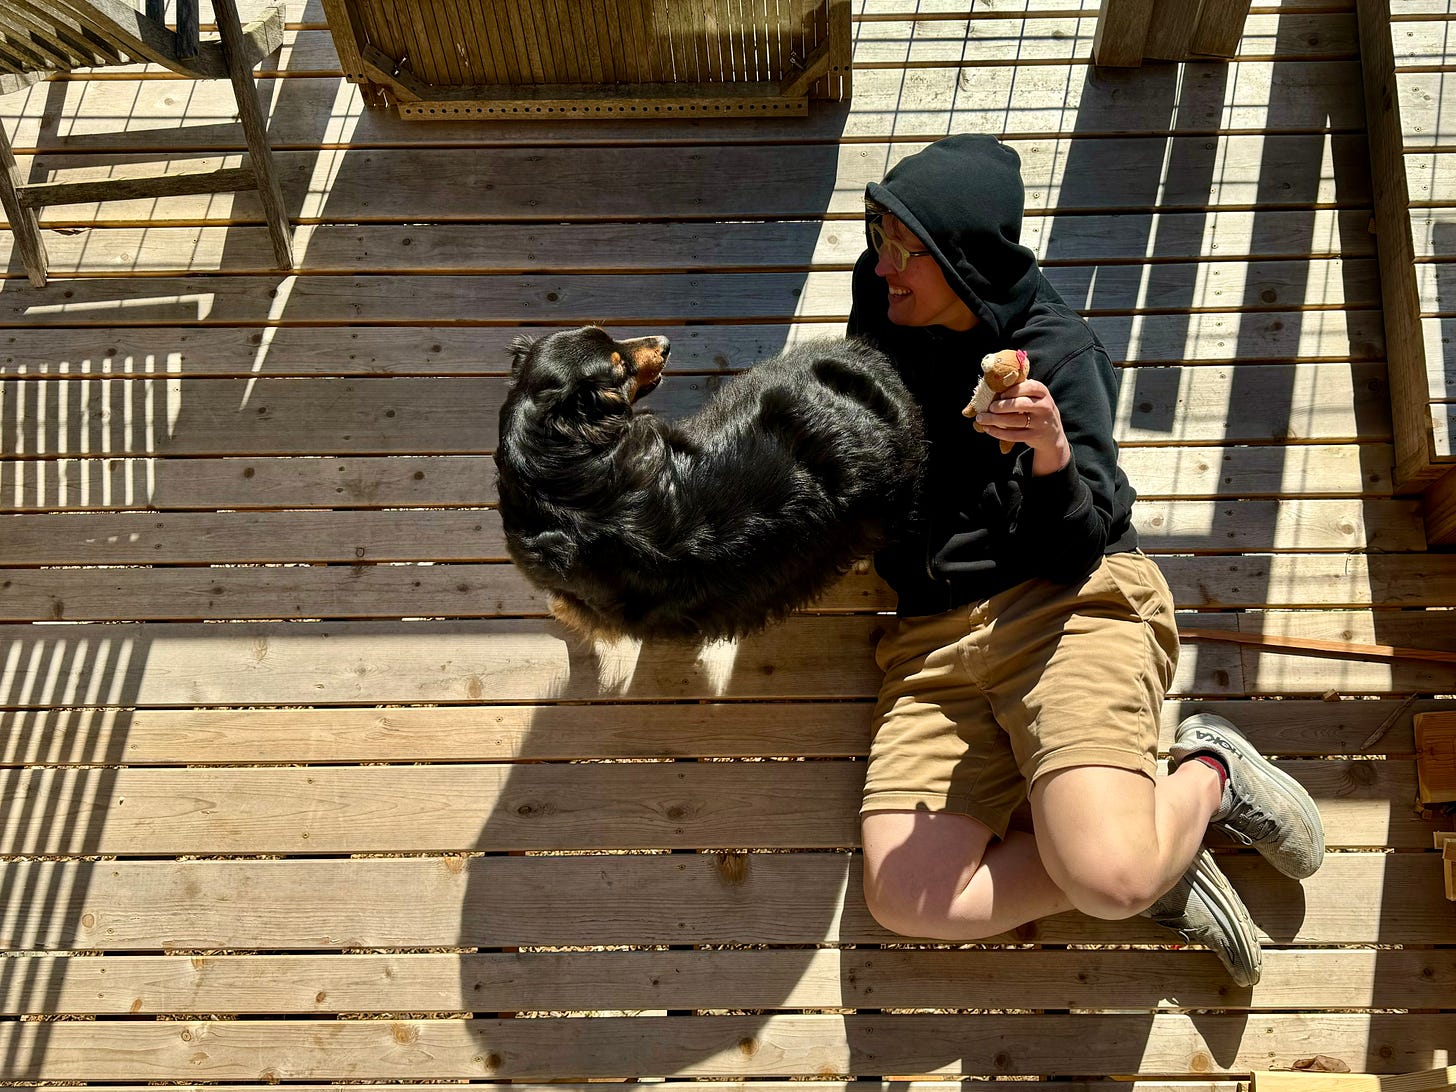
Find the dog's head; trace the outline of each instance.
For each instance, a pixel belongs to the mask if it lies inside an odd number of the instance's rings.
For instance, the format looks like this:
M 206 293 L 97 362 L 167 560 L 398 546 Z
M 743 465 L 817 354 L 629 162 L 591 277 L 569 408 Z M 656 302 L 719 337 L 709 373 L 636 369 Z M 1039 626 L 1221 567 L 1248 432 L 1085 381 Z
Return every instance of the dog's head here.
M 566 474 L 581 473 L 581 461 L 592 452 L 600 454 L 614 448 L 631 430 L 634 402 L 659 384 L 669 351 L 668 339 L 656 335 L 619 342 L 597 326 L 586 326 L 537 338 L 519 337 L 511 344 L 512 361 L 511 385 L 500 411 L 500 434 L 497 461 L 524 462 L 520 469 L 526 474 L 541 459 Z
M 513 395 L 529 398 L 539 406 L 566 416 L 591 421 L 615 416 L 660 384 L 670 349 L 668 339 L 657 335 L 619 341 L 597 326 L 587 326 L 535 338 L 520 336 L 511 344 Z
M 644 430 L 633 428 L 633 402 L 659 384 L 670 347 L 667 338 L 653 335 L 619 342 L 599 327 L 589 326 L 536 338 L 520 337 L 512 345 L 512 383 L 500 413 L 500 434 L 495 456 L 500 511 L 512 555 L 530 571 L 544 569 L 561 576 L 572 568 L 583 528 L 612 508 L 621 485 L 618 468 L 628 465 L 645 474 L 640 458 L 626 459 L 626 438 Z

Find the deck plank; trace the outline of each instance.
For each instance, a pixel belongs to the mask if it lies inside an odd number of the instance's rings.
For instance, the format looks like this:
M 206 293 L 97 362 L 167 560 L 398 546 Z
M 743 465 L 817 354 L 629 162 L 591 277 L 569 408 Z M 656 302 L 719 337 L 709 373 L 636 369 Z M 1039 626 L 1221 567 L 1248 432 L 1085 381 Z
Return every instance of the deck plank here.
M 155 454 L 171 456 L 278 455 L 484 454 L 494 450 L 498 437 L 498 416 L 509 382 L 502 378 L 192 379 L 183 374 L 163 372 L 152 379 L 56 379 L 0 381 L 0 446 L 14 457 L 1 472 L 11 481 L 25 480 L 25 458 Z M 1384 368 L 1377 363 L 1147 367 L 1123 372 L 1114 426 L 1119 443 L 1169 446 L 1388 440 L 1390 416 L 1377 398 L 1384 393 Z M 675 418 L 699 409 L 717 378 L 687 374 L 671 376 L 645 405 L 666 416 Z
M 1390 383 L 1397 480 L 1402 490 L 1421 490 L 1440 473 L 1437 461 L 1441 453 L 1434 425 L 1435 410 L 1426 393 L 1430 385 L 1426 349 L 1420 342 L 1423 335 L 1410 228 L 1413 197 L 1417 196 L 1399 124 L 1394 115 L 1398 108 L 1400 76 L 1394 69 L 1391 36 L 1397 28 L 1388 22 L 1388 7 L 1383 0 L 1363 0 L 1362 35 L 1365 58 L 1364 88 L 1370 120 L 1370 140 L 1376 229 L 1387 242 L 1379 252 L 1387 327 Z M 1435 525 L 1433 535 L 1440 539 L 1445 529 Z
M 422 565 L 375 564 L 321 566 L 288 562 L 288 567 L 227 565 L 206 568 L 0 569 L 0 621 L 218 621 L 264 619 L 324 619 L 545 617 L 549 599 L 507 564 L 454 564 L 437 561 Z M 1423 554 L 1406 557 L 1333 555 L 1161 556 L 1151 551 L 1169 583 L 1178 608 L 1186 610 L 1353 608 L 1367 607 L 1442 608 L 1456 607 L 1456 559 Z M 852 575 L 835 584 L 807 610 L 816 612 L 893 611 L 894 595 L 877 577 Z
M 843 320 L 851 273 L 825 270 L 805 273 L 640 274 L 627 283 L 615 274 L 323 276 L 292 276 L 277 290 L 287 309 L 259 298 L 257 279 L 213 277 L 203 293 L 183 279 L 157 278 L 144 282 L 149 301 L 135 300 L 136 316 L 117 294 L 118 285 L 110 279 L 74 282 L 60 308 L 39 307 L 19 294 L 0 294 L 0 323 L 7 327 L 110 321 L 113 327 L 166 321 L 189 310 L 202 325 L 266 320 L 335 325 L 367 318 L 373 324 L 549 322 L 559 324 L 585 323 L 597 316 L 618 316 L 630 323 L 726 320 Z M 1046 270 L 1047 278 L 1065 298 L 1079 300 L 1090 314 L 1249 309 L 1290 310 L 1310 306 L 1370 309 L 1380 300 L 1376 264 L 1368 259 L 1251 262 L 1160 263 L 1156 265 L 1058 266 Z
M 491 508 L 450 511 L 360 511 L 66 513 L 0 516 L 0 566 L 255 564 L 259 563 L 496 562 L 508 560 L 499 514 Z M 1156 553 L 1197 551 L 1219 553 L 1317 551 L 1400 553 L 1425 550 L 1417 504 L 1406 499 L 1242 500 L 1232 496 L 1216 501 L 1148 501 L 1135 511 L 1134 523 L 1145 551 Z
M 897 938 L 873 920 L 861 899 L 861 858 L 846 852 L 766 852 L 749 854 L 675 853 L 383 857 L 283 860 L 146 860 L 18 862 L 7 867 L 16 894 L 8 905 L 3 937 L 9 946 L 36 951 L 152 952 L 307 951 L 597 945 L 796 945 L 893 943 Z M 1263 942 L 1275 946 L 1450 945 L 1456 930 L 1430 853 L 1350 852 L 1332 854 L 1315 876 L 1298 884 L 1277 875 L 1256 855 L 1220 855 L 1220 864 L 1247 905 Z M 1140 917 L 1109 923 L 1071 912 L 1042 920 L 1002 940 L 1044 944 L 1167 944 L 1168 932 Z M 1370 892 L 1371 899 L 1351 902 L 1351 891 Z
M 243 623 L 230 626 L 148 623 L 118 628 L 103 624 L 45 628 L 0 625 L 0 646 L 8 651 L 0 670 L 0 693 L 6 706 L 83 705 L 205 706 L 564 701 L 631 696 L 649 700 L 714 700 L 731 691 L 735 698 L 789 700 L 865 697 L 874 693 L 878 679 L 871 652 L 887 621 L 870 615 L 800 616 L 738 645 L 729 655 L 701 657 L 692 645 L 592 647 L 567 638 L 556 624 L 533 618 L 440 622 Z M 1186 656 L 1173 690 L 1185 696 L 1239 695 L 1239 650 L 1228 644 Z M 1314 679 L 1287 692 L 1307 692 Z M 210 665 L 204 674 L 194 670 L 199 661 Z
M 1450 664 L 1344 659 L 1250 649 L 1244 651 L 1242 676 L 1250 693 L 1281 693 L 1287 685 L 1298 688 L 1320 678 L 1329 692 L 1418 693 L 1444 694 L 1450 678 Z M 1333 611 L 1277 611 L 1240 615 L 1238 625 L 1242 632 L 1330 641 L 1388 645 L 1395 647 L 1456 649 L 1456 636 L 1446 618 L 1414 612 L 1392 611 L 1376 613 Z
M 148 1074 L 160 1080 L 191 1077 L 201 1053 L 211 1074 L 230 1081 L 256 1077 L 261 1062 L 266 1076 L 284 1080 L 371 1076 L 404 1079 L 535 1079 L 565 1070 L 587 1079 L 631 1076 L 636 1065 L 677 1076 L 878 1074 L 882 1072 L 1040 1074 L 1050 1067 L 1103 1076 L 1144 1067 L 1151 1071 L 1238 1073 L 1297 1054 L 1310 1040 L 1339 1041 L 1364 1072 L 1403 1073 L 1430 1067 L 1437 1052 L 1421 1044 L 1456 1035 L 1456 1015 L 1083 1015 L 988 1015 L 970 1023 L 960 1016 L 887 1016 L 665 1017 L 659 1034 L 649 1033 L 638 1019 L 605 1017 L 566 1025 L 560 1020 L 233 1022 L 140 1023 L 131 1027 L 18 1024 L 0 1032 L 23 1079 L 104 1080 L 144 1052 Z
M 355 955 L 36 957 L 27 961 L 27 975 L 4 982 L 0 1012 L 113 1015 L 191 1012 L 291 1014 L 572 1010 L 585 997 L 616 1010 L 716 1008 L 964 1007 L 967 982 L 975 982 L 977 1005 L 990 1008 L 1152 1009 L 1172 1006 L 1205 1009 L 1441 1008 L 1456 984 L 1456 958 L 1445 952 L 1277 948 L 1265 953 L 1261 983 L 1249 991 L 1230 990 L 1215 962 L 1192 952 L 1145 949 L 1132 958 L 1122 952 L 1077 950 L 840 950 L 634 951 Z
M 434 205 L 433 219 L 538 221 L 566 216 L 587 220 L 702 218 L 706 209 L 720 218 L 771 219 L 853 214 L 861 208 L 864 186 L 928 141 L 909 138 L 878 144 L 596 146 L 587 157 L 578 148 L 546 146 L 380 148 L 370 151 L 366 170 L 333 170 L 326 201 L 329 220 L 404 221 L 418 208 Z M 1006 140 L 1021 158 L 1029 209 L 1086 212 L 1119 208 L 1191 211 L 1213 207 L 1305 208 L 1312 204 L 1348 207 L 1371 203 L 1364 135 L 1347 131 L 1258 135 L 1231 133 Z M 175 197 L 48 207 L 41 224 L 53 227 L 105 222 L 261 222 L 261 204 L 247 192 L 232 198 Z M 293 214 L 305 222 L 318 220 L 321 202 L 308 201 L 319 167 L 317 154 L 284 147 L 273 153 L 281 186 Z M 73 180 L 159 174 L 156 156 L 106 155 L 100 165 L 77 153 L 45 153 L 44 166 Z M 183 161 L 194 169 L 236 165 L 236 155 L 207 152 Z M 655 178 L 651 188 L 600 186 L 600 178 L 637 177 L 645 171 Z M 1201 167 L 1163 175 L 1168 154 Z M 742 177 L 773 178 L 773 187 L 739 187 Z M 431 185 L 442 176 L 456 183 L 443 198 Z M 17 155 L 21 172 L 32 171 L 31 156 Z
M 861 762 L 591 763 L 401 767 L 144 770 L 36 770 L 0 790 L 0 842 L 13 857 L 90 855 L 422 853 L 734 848 L 805 849 L 859 847 L 858 803 L 865 773 Z M 1415 799 L 1414 765 L 1408 761 L 1294 761 L 1283 763 L 1284 772 L 1306 787 L 1319 805 L 1329 847 L 1424 851 L 1431 843 L 1429 824 L 1412 813 L 1390 814 L 1390 799 Z M 101 812 L 109 817 L 100 830 L 91 829 L 86 818 Z
M 735 647 L 731 655 L 701 658 L 691 645 L 586 647 L 567 639 L 554 624 L 531 618 L 437 622 L 242 623 L 229 626 L 145 623 L 119 630 L 102 624 L 50 629 L 0 626 L 8 657 L 0 672 L 0 691 L 9 707 L 116 705 L 192 706 L 500 702 L 587 700 L 630 696 L 639 700 L 715 700 L 731 690 L 737 698 L 790 700 L 869 697 L 879 680 L 870 653 L 885 621 L 872 616 L 799 616 Z M 1185 647 L 1171 692 L 1176 696 L 1444 693 L 1450 665 L 1407 660 L 1385 661 L 1238 648 L 1227 642 L 1200 640 Z M 1236 624 L 1241 631 L 1377 645 L 1456 651 L 1456 639 L 1442 613 L 1329 609 L 1197 616 L 1197 629 Z M 190 665 L 210 664 L 200 677 Z
M 0 376 L 153 377 L 181 372 L 186 376 L 375 376 L 503 374 L 509 371 L 508 343 L 518 334 L 541 335 L 544 326 L 415 324 L 407 327 L 356 324 L 326 327 L 280 324 L 264 310 L 234 326 L 178 325 L 189 320 L 171 301 L 156 300 L 150 322 L 120 328 L 102 323 L 0 329 Z M 1384 335 L 1379 311 L 1224 311 L 1197 313 L 1094 316 L 1089 320 L 1115 361 L 1194 366 L 1206 363 L 1384 360 Z M 843 336 L 843 321 L 682 325 L 682 316 L 648 327 L 631 327 L 601 315 L 591 317 L 625 336 L 668 331 L 685 371 L 734 370 L 806 339 Z
M 137 766 L 529 761 L 628 758 L 763 757 L 861 757 L 866 753 L 873 710 L 869 697 L 848 695 L 837 701 L 795 703 L 792 721 L 778 702 L 702 701 L 685 704 L 655 704 L 627 698 L 586 704 L 307 708 L 169 709 L 125 707 L 0 711 L 0 766 L 132 765 Z M 1162 708 L 1160 746 L 1165 752 L 1178 722 L 1197 711 L 1234 719 L 1268 754 L 1295 757 L 1374 754 L 1413 760 L 1412 716 L 1441 708 L 1436 701 L 1299 699 L 1186 702 L 1173 698 Z
M 655 271 L 852 265 L 865 243 L 857 221 L 811 218 L 789 223 L 663 223 L 647 238 L 638 226 L 612 223 L 454 225 L 304 224 L 295 231 L 300 273 L 380 272 L 455 273 L 518 270 L 588 271 L 605 269 Z M 1045 214 L 1026 218 L 1021 240 L 1053 267 L 1078 261 L 1125 262 L 1148 258 L 1198 258 L 1215 248 L 1226 262 L 1242 255 L 1269 259 L 1299 254 L 1315 257 L 1360 257 L 1374 254 L 1374 239 L 1367 230 L 1368 210 L 1317 208 L 1305 210 L 1202 210 L 1161 214 L 1154 225 L 1151 212 Z M 52 273 L 60 277 L 75 271 L 97 274 L 159 273 L 220 270 L 276 275 L 265 230 L 245 227 L 183 227 L 105 228 L 47 239 Z M 0 230 L 0 253 L 8 253 L 12 243 L 8 232 Z
M 495 504 L 494 465 L 486 455 L 210 458 L 68 457 L 35 460 L 0 472 L 0 513 L 79 510 L 154 511 L 183 510 L 475 508 Z M 1249 447 L 1233 445 L 1172 450 L 1123 444 L 1119 460 L 1144 501 L 1241 497 L 1298 499 L 1340 496 L 1389 499 L 1392 452 L 1387 443 Z

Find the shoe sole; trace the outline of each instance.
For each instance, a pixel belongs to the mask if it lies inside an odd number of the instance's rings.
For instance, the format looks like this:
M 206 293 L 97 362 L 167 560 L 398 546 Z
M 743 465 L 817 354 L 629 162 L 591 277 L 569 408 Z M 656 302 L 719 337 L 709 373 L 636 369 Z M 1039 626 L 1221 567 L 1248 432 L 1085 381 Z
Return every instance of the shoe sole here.
M 1230 949 L 1238 964 L 1232 964 L 1220 956 L 1234 981 L 1241 987 L 1252 987 L 1261 979 L 1262 955 L 1252 921 L 1239 896 L 1207 850 L 1201 850 L 1187 875 L 1193 889 L 1199 893 L 1215 922 L 1230 941 Z
M 1284 875 L 1297 879 L 1309 878 L 1321 866 L 1325 851 L 1325 838 L 1322 820 L 1308 793 L 1296 780 L 1258 753 L 1230 721 L 1213 714 L 1196 714 L 1181 723 L 1177 733 L 1178 741 L 1198 728 L 1203 728 L 1218 735 L 1221 741 L 1244 761 L 1252 765 L 1261 765 L 1263 774 L 1272 782 L 1287 802 L 1303 815 L 1313 835 L 1316 850 L 1314 868 L 1302 873 L 1288 870 L 1274 857 L 1266 856 L 1270 863 Z M 1263 852 L 1263 847 L 1256 844 L 1255 848 Z

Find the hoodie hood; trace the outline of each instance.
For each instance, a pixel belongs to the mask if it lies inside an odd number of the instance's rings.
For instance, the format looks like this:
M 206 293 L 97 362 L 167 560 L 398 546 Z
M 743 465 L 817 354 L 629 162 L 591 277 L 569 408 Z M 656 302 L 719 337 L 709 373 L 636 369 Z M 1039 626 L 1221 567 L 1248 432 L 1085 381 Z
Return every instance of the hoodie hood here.
M 1033 253 L 1018 242 L 1025 200 L 1018 153 L 991 136 L 966 134 L 945 138 L 902 160 L 880 182 L 867 185 L 866 197 L 897 217 L 932 252 L 953 291 L 970 307 L 994 338 L 999 339 L 1034 302 L 1040 275 Z

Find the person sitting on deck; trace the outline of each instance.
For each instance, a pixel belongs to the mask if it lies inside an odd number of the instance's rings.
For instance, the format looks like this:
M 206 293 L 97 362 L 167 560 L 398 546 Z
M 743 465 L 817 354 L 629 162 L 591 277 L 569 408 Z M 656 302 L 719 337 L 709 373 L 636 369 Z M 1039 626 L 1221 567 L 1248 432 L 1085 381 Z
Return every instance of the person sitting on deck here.
M 1313 874 L 1324 858 L 1324 836 L 1318 811 L 1301 785 L 1266 761 L 1226 719 L 1196 714 L 1178 726 L 1166 777 L 1155 770 L 1160 708 L 1178 660 L 1178 636 L 1171 593 L 1155 563 L 1140 551 L 1130 515 L 1135 493 L 1118 465 L 1113 430 L 1117 380 L 1103 344 L 1044 278 L 1031 251 L 1019 244 L 1024 192 L 1017 153 L 989 136 L 949 136 L 906 158 L 866 190 L 868 247 L 854 268 L 849 331 L 890 354 L 924 411 L 929 455 L 914 531 L 876 556 L 876 569 L 897 593 L 897 621 L 876 648 L 883 673 L 862 804 L 866 899 L 875 919 L 896 933 L 959 942 L 980 939 L 1071 908 L 1105 920 L 1143 914 L 1216 952 L 1238 985 L 1257 983 L 1262 965 L 1258 939 L 1247 909 L 1202 843 L 1209 824 L 1260 851 L 1279 871 L 1299 879 Z M 983 433 L 965 415 L 985 355 L 1009 347 L 1029 354 L 1030 377 L 1000 394 L 979 417 Z M 1034 834 L 1010 829 L 1012 814 L 1029 795 Z

